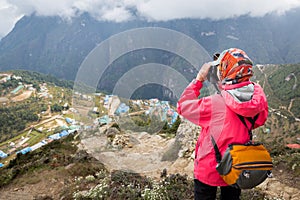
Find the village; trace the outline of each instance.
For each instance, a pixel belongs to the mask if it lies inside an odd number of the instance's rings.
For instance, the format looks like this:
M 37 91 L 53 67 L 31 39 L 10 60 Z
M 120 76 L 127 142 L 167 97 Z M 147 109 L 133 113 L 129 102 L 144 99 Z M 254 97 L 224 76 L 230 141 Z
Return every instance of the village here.
M 101 127 L 106 129 L 116 122 L 121 117 L 129 117 L 143 114 L 146 116 L 154 115 L 170 126 L 177 120 L 178 114 L 171 106 L 168 101 L 161 101 L 157 99 L 141 100 L 132 100 L 124 102 L 118 96 L 98 93 L 88 95 L 74 92 L 73 99 L 80 99 L 80 102 L 84 102 L 87 117 L 93 120 L 92 123 L 86 123 L 79 115 L 81 106 L 75 105 L 71 108 L 71 95 L 67 95 L 70 91 L 45 83 L 40 83 L 38 92 L 31 84 L 22 83 L 22 77 L 6 73 L 0 75 L 1 80 L 0 84 L 13 80 L 18 80 L 18 86 L 11 89 L 9 93 L 0 97 L 1 106 L 5 106 L 24 101 L 32 96 L 36 97 L 47 103 L 47 110 L 39 113 L 39 121 L 30 124 L 16 136 L 4 142 L 0 143 L 0 168 L 6 165 L 19 154 L 22 155 L 34 151 L 55 140 L 58 140 L 71 134 L 79 135 L 81 131 Z M 61 105 L 62 110 L 58 112 L 51 111 L 51 105 Z

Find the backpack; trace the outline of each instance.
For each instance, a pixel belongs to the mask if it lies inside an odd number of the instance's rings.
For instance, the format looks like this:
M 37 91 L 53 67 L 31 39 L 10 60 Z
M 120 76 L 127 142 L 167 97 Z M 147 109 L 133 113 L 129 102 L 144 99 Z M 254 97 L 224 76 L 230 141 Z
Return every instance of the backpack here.
M 249 142 L 245 144 L 229 144 L 227 149 L 222 157 L 217 145 L 213 137 L 211 135 L 211 139 L 214 147 L 217 164 L 216 169 L 220 175 L 227 184 L 237 188 L 244 189 L 249 189 L 253 188 L 263 182 L 267 177 L 271 177 L 272 175 L 271 171 L 273 167 L 272 160 L 266 148 L 260 143 L 252 141 L 252 131 L 255 122 L 258 117 L 258 114 L 253 118 L 246 118 L 252 125 L 250 129 L 248 128 L 244 117 L 238 115 L 239 118 L 246 127 L 247 127 L 250 138 Z

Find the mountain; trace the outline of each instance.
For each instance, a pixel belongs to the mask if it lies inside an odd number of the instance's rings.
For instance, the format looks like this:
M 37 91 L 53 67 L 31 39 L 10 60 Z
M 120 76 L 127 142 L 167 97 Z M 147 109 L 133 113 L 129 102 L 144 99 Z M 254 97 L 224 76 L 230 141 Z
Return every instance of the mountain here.
M 198 42 L 211 54 L 217 51 L 232 47 L 238 47 L 245 50 L 255 63 L 296 63 L 300 62 L 300 38 L 299 40 L 300 30 L 296 28 L 300 19 L 300 10 L 298 9 L 281 16 L 272 14 L 259 18 L 254 18 L 247 16 L 243 16 L 236 18 L 214 21 L 207 19 L 181 19 L 162 22 L 150 22 L 142 20 L 135 20 L 119 23 L 104 21 L 98 21 L 91 17 L 87 14 L 83 14 L 69 21 L 64 20 L 58 17 L 45 17 L 33 15 L 29 16 L 25 16 L 19 20 L 12 31 L 0 41 L 0 70 L 21 69 L 37 71 L 48 74 L 52 74 L 60 78 L 74 80 L 78 69 L 83 60 L 94 47 L 106 39 L 113 35 L 129 29 L 141 27 L 162 27 L 182 32 Z M 133 57 L 129 56 L 117 64 L 120 65 L 126 65 L 127 69 L 139 64 L 151 62 L 167 64 L 175 57 L 167 52 L 150 52 L 147 56 L 153 60 L 146 59 L 138 61 L 132 59 L 148 53 L 140 50 L 140 52 L 133 52 Z M 103 86 L 108 88 L 111 83 L 108 83 Z M 109 78 L 115 81 L 117 77 Z M 167 59 L 163 56 L 166 55 Z

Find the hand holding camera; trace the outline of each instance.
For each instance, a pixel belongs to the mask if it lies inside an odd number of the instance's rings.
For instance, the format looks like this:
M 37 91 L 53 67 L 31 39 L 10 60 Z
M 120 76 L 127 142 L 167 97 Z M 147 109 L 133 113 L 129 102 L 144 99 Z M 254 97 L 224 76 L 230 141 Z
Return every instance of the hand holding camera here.
M 210 62 L 203 64 L 203 65 L 197 75 L 196 79 L 202 82 L 206 80 L 207 78 L 212 84 L 217 83 L 217 66 L 213 63 L 215 62 Z M 216 61 L 220 55 L 219 53 L 215 53 L 213 56 L 213 60 Z M 208 75 L 209 73 L 209 77 Z
M 211 64 L 209 61 L 208 63 L 204 63 L 201 68 L 197 75 L 196 80 L 198 80 L 202 82 L 206 80 L 207 78 L 207 76 L 209 72 L 211 65 Z

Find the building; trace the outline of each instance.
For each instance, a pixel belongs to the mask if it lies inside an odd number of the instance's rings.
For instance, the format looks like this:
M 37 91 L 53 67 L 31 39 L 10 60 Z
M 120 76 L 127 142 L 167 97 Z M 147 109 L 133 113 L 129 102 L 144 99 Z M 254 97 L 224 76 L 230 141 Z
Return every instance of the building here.
M 2 151 L 0 149 L 0 158 L 6 158 L 8 155 Z

